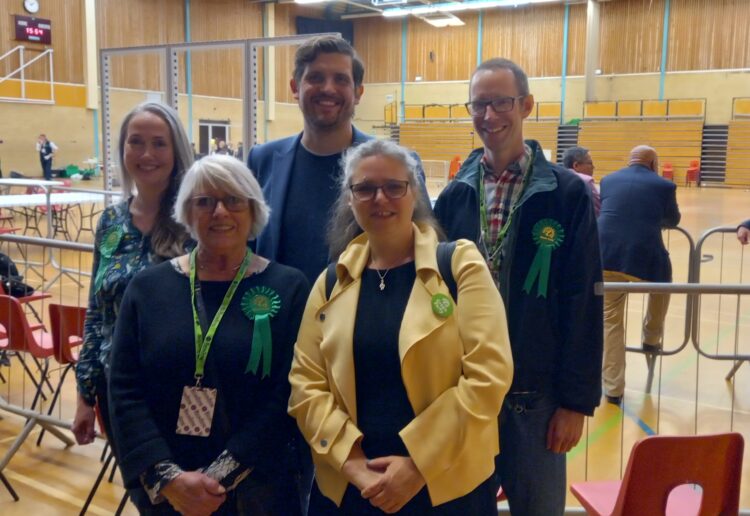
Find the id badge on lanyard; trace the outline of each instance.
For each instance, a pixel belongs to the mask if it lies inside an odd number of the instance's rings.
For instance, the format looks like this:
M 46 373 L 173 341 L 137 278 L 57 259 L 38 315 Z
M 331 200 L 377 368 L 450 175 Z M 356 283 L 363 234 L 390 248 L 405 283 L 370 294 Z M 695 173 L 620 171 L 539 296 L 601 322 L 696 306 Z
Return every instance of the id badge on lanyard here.
M 253 253 L 248 250 L 242 263 L 227 291 L 221 304 L 210 326 L 204 336 L 196 303 L 201 307 L 201 312 L 205 312 L 199 287 L 196 289 L 196 258 L 197 248 L 190 254 L 190 274 L 191 300 L 194 322 L 196 363 L 195 376 L 196 384 L 192 386 L 184 386 L 177 421 L 176 434 L 203 437 L 210 436 L 218 389 L 201 386 L 206 359 L 217 328 L 233 297 L 240 282 L 244 276 Z

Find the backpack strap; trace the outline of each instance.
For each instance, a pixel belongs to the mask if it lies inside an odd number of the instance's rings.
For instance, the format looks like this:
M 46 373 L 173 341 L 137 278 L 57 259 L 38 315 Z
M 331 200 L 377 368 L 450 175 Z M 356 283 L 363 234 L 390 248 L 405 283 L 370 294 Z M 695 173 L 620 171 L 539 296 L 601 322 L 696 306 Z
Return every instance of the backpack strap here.
M 456 303 L 458 295 L 456 282 L 452 272 L 451 262 L 453 253 L 457 244 L 454 240 L 450 242 L 440 242 L 438 243 L 436 255 L 439 272 L 442 278 L 449 290 L 454 303 Z
M 337 280 L 336 272 L 336 268 L 337 262 L 333 262 L 328 265 L 326 270 L 325 287 L 326 300 L 330 299 L 331 294 Z

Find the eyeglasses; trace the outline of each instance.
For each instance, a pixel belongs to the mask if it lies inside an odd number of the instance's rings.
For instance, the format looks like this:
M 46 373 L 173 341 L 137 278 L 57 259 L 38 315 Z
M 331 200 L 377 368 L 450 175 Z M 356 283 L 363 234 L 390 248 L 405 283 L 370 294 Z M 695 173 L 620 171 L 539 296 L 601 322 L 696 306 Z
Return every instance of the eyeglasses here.
M 230 195 L 220 199 L 212 196 L 196 196 L 191 198 L 192 206 L 198 211 L 213 213 L 215 210 L 219 202 L 221 202 L 225 209 L 232 212 L 238 212 L 247 209 L 249 205 L 249 199 Z
M 376 196 L 378 190 L 382 190 L 383 194 L 389 199 L 397 199 L 405 196 L 409 185 L 409 181 L 389 180 L 380 185 L 368 182 L 363 182 L 349 186 L 354 198 L 359 201 L 372 201 Z
M 493 109 L 496 113 L 502 113 L 510 111 L 513 109 L 515 101 L 525 98 L 525 95 L 518 95 L 520 96 L 503 97 L 499 97 L 486 101 L 472 101 L 465 104 L 466 108 L 472 116 L 482 116 L 486 113 L 487 107 L 491 105 Z

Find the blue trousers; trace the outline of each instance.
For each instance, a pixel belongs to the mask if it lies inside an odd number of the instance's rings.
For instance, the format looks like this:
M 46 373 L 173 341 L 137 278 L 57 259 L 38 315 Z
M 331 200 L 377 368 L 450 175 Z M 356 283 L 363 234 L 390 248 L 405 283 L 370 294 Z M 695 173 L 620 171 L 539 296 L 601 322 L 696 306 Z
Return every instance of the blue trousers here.
M 501 485 L 508 499 L 510 512 L 514 516 L 555 516 L 564 515 L 566 482 L 566 454 L 552 452 L 546 448 L 547 429 L 550 419 L 559 406 L 553 396 L 536 392 L 527 393 L 509 393 L 505 398 L 499 420 L 501 453 L 496 457 L 496 485 Z

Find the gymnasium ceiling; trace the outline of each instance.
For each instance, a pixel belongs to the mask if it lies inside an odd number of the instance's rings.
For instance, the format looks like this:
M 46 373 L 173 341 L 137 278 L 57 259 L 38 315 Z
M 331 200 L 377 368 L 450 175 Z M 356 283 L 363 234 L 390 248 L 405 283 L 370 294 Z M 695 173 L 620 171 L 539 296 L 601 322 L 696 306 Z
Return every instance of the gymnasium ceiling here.
M 537 5 L 564 4 L 575 4 L 586 3 L 588 0 L 432 0 L 329 0 L 275 0 L 279 3 L 288 3 L 295 2 L 319 8 L 326 19 L 343 20 L 367 17 L 382 16 L 390 10 L 393 15 L 395 9 L 409 10 L 418 9 L 416 13 L 410 13 L 426 21 L 455 18 L 452 13 L 470 12 L 477 9 L 500 8 L 512 8 Z M 618 0 L 597 0 L 601 2 Z

